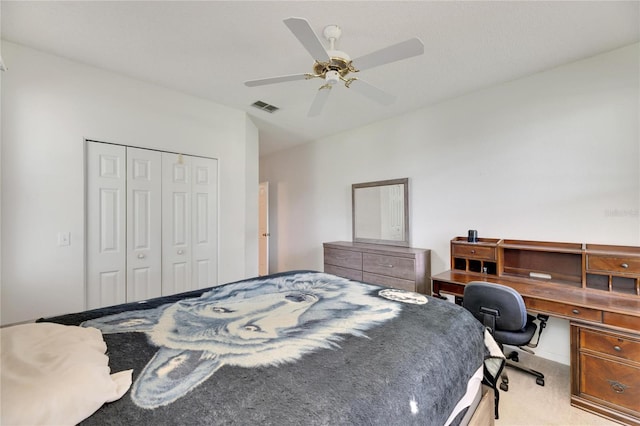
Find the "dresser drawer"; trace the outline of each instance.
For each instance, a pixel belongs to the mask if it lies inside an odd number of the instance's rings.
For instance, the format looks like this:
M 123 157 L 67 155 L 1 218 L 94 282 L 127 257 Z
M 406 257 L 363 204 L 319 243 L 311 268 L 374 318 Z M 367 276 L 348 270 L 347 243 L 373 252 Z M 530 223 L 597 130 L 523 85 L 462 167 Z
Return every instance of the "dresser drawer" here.
M 486 260 L 496 260 L 496 248 L 477 245 L 453 244 L 452 247 L 452 256 L 457 257 L 462 257 L 479 259 Z
M 640 368 L 582 353 L 580 356 L 581 370 L 580 379 L 580 394 L 587 395 L 617 406 L 634 411 L 636 415 L 640 412 Z
M 416 276 L 415 265 L 415 260 L 410 258 L 397 257 L 384 255 L 379 255 L 368 253 L 363 253 L 363 271 L 402 279 L 409 280 L 415 283 Z
M 325 264 L 360 270 L 362 269 L 362 254 L 361 252 L 346 250 L 331 248 L 324 248 L 324 260 Z
M 594 309 L 579 307 L 563 303 L 542 300 L 523 297 L 528 308 L 532 310 L 566 317 L 601 323 L 602 321 L 602 311 Z
M 605 354 L 619 358 L 634 361 L 640 363 L 640 341 L 633 340 L 620 335 L 608 334 L 581 328 L 580 333 L 580 349 L 585 349 Z
M 416 286 L 414 281 L 406 280 L 398 278 L 382 275 L 380 275 L 364 272 L 362 281 L 367 283 L 381 285 L 414 292 L 417 291 Z
M 597 255 L 588 254 L 587 257 L 587 270 L 594 271 L 615 272 L 619 273 L 640 274 L 640 257 L 636 257 Z
M 358 270 L 346 268 L 328 264 L 324 264 L 324 272 L 352 280 L 361 281 L 363 278 L 361 270 Z

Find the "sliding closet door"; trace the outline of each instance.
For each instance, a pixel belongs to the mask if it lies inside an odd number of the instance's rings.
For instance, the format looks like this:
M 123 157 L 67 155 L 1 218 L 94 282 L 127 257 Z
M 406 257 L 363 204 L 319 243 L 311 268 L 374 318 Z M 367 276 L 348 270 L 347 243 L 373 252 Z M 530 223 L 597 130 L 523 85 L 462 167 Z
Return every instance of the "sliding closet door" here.
M 161 170 L 162 164 L 161 153 L 157 151 L 127 147 L 127 287 L 126 296 L 127 302 L 143 300 L 161 295 L 161 258 L 162 254 L 161 237 Z
M 126 203 L 126 149 L 122 146 L 88 142 L 86 152 L 87 198 L 87 305 L 89 309 L 126 302 L 126 225 L 125 221 Z
M 191 162 L 193 171 L 192 188 L 192 237 L 193 283 L 192 288 L 203 288 L 217 285 L 217 172 L 217 160 L 198 157 L 193 157 Z

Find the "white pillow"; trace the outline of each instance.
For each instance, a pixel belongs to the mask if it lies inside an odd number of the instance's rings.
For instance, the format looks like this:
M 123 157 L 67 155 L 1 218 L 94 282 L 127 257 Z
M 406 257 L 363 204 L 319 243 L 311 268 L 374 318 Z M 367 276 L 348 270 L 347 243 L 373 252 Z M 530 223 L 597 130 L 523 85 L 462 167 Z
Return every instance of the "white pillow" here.
M 14 326 L 0 329 L 0 422 L 3 426 L 16 425 L 74 425 L 91 415 L 105 403 L 119 399 L 130 388 L 132 369 L 111 375 L 106 354 L 106 344 L 99 329 L 47 323 L 34 323 Z

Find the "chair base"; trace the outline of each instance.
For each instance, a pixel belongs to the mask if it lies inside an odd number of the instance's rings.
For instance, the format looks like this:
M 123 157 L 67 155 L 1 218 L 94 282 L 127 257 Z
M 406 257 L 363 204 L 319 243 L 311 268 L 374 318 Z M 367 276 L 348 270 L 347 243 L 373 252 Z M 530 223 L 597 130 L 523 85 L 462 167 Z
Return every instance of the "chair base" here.
M 545 382 L 544 379 L 544 375 L 539 371 L 521 366 L 512 362 L 507 361 L 505 365 L 506 367 L 510 367 L 529 374 L 536 377 L 536 383 L 541 386 L 544 386 Z M 502 391 L 508 391 L 508 386 L 509 380 L 505 370 L 504 369 L 501 378 L 501 382 L 499 386 Z M 506 356 L 507 360 L 519 361 L 517 352 L 513 351 Z

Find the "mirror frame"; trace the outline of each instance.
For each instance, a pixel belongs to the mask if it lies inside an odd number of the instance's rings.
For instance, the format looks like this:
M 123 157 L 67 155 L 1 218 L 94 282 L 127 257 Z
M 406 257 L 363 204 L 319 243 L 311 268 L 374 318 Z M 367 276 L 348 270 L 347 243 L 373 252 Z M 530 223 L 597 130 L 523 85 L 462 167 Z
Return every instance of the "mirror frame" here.
M 410 246 L 409 238 L 410 234 L 409 225 L 409 178 L 401 178 L 397 179 L 352 184 L 352 236 L 353 242 L 362 243 L 378 244 L 399 246 L 408 247 Z M 358 237 L 356 235 L 356 210 L 355 195 L 357 189 L 384 186 L 395 185 L 398 184 L 404 184 L 404 236 L 403 240 L 396 240 L 374 239 Z

